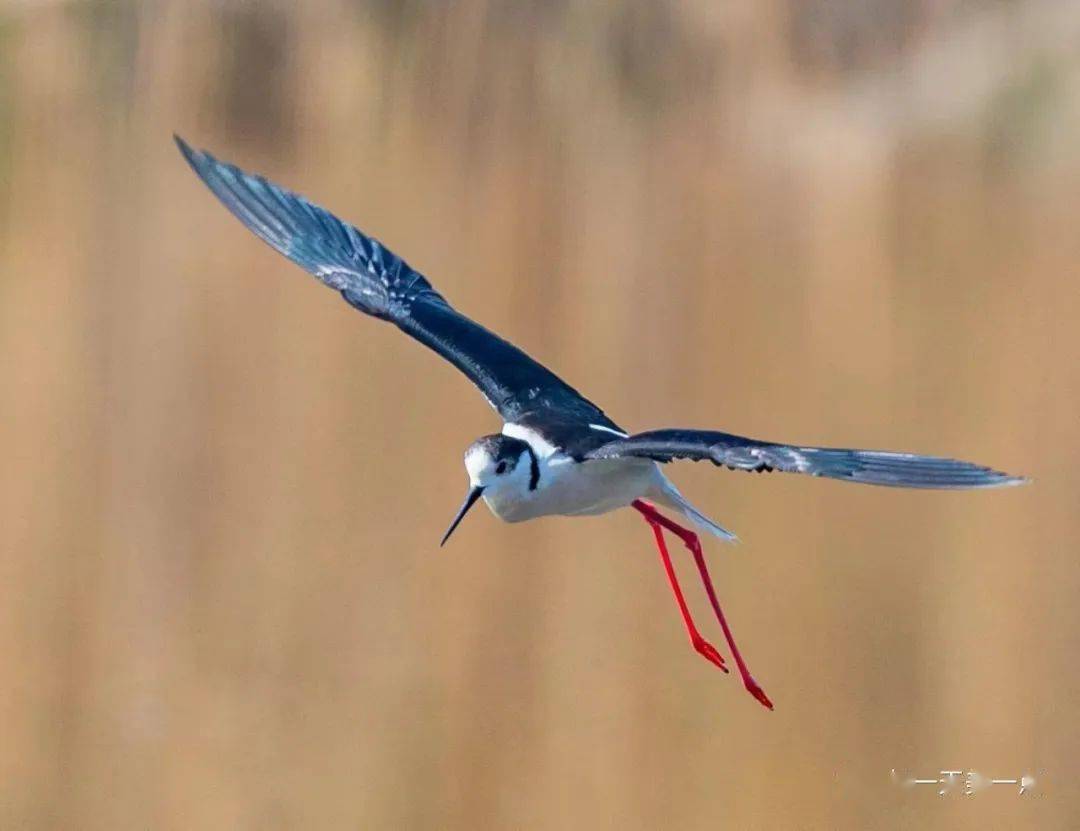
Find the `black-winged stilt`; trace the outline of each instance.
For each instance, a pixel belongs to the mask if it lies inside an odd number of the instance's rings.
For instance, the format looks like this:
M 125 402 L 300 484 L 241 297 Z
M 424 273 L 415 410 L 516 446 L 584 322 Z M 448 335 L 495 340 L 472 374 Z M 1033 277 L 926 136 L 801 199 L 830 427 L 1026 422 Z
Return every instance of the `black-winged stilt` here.
M 471 507 L 481 498 L 498 518 L 514 523 L 547 515 L 590 515 L 630 506 L 639 511 L 652 528 L 662 562 L 694 649 L 727 673 L 720 652 L 700 635 L 685 601 L 664 540 L 663 529 L 679 537 L 692 554 L 706 592 L 748 692 L 771 710 L 771 701 L 751 675 L 737 647 L 712 584 L 697 534 L 661 513 L 655 503 L 679 513 L 697 527 L 730 542 L 736 536 L 702 514 L 683 497 L 658 466 L 678 459 L 707 460 L 734 470 L 796 472 L 860 483 L 911 488 L 964 489 L 1015 485 L 1027 480 L 963 461 L 898 452 L 792 446 L 706 430 L 662 429 L 631 435 L 619 428 L 603 411 L 525 353 L 455 310 L 421 274 L 375 240 L 300 196 L 194 149 L 177 136 L 177 144 L 190 165 L 223 204 L 256 235 L 339 293 L 359 311 L 390 322 L 459 368 L 480 390 L 504 421 L 502 432 L 477 439 L 464 454 L 470 490 L 440 543 L 444 544 Z

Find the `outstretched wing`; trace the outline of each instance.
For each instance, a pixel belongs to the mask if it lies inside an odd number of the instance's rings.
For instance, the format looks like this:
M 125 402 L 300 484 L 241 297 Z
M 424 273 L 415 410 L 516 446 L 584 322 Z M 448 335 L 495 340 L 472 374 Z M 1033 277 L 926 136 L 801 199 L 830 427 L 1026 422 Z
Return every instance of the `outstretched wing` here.
M 606 459 L 626 457 L 643 457 L 666 463 L 677 459 L 706 460 L 733 470 L 794 472 L 861 483 L 897 487 L 945 489 L 985 488 L 1020 484 L 1028 480 L 967 462 L 909 453 L 867 450 L 793 446 L 756 440 L 720 432 L 683 429 L 664 429 L 642 433 L 608 443 L 588 453 L 589 459 Z
M 568 419 L 614 427 L 602 411 L 546 368 L 509 343 L 452 308 L 419 272 L 371 237 L 296 194 L 191 147 L 177 136 L 177 146 L 195 171 L 215 195 L 243 223 L 261 239 L 338 292 L 354 307 L 372 316 L 389 321 L 448 360 L 477 385 L 492 405 L 506 421 L 518 420 L 527 412 L 555 410 Z

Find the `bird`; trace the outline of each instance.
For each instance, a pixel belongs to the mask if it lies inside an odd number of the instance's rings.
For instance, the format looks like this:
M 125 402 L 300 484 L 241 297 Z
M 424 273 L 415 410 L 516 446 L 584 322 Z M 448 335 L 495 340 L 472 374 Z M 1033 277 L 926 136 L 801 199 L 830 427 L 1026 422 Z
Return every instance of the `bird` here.
M 774 705 L 750 672 L 734 638 L 708 570 L 698 531 L 732 543 L 737 537 L 690 504 L 660 467 L 678 460 L 704 461 L 736 471 L 780 471 L 881 486 L 928 489 L 983 489 L 1022 484 L 1028 480 L 968 462 L 913 453 L 805 446 L 764 441 L 712 430 L 667 428 L 629 434 L 592 402 L 522 350 L 455 309 L 425 277 L 379 241 L 298 194 L 192 147 L 174 134 L 180 153 L 219 201 L 256 236 L 335 291 L 356 310 L 390 323 L 442 357 L 472 381 L 504 423 L 500 432 L 478 438 L 463 453 L 469 490 L 439 543 L 444 546 L 471 508 L 481 499 L 496 517 L 511 524 L 551 515 L 584 516 L 628 508 L 636 510 L 649 526 L 693 650 L 726 673 L 730 671 L 721 652 L 702 636 L 690 612 L 665 541 L 665 530 L 681 541 L 692 556 L 706 594 L 747 692 L 770 711 Z

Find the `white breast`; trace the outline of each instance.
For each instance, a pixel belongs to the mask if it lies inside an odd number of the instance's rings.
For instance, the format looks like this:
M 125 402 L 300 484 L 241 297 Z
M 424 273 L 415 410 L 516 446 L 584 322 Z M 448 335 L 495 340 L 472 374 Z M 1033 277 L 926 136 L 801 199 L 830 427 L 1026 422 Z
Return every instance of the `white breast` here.
M 645 459 L 619 459 L 578 462 L 565 455 L 534 431 L 521 425 L 507 424 L 503 430 L 504 434 L 526 441 L 536 453 L 541 470 L 537 490 L 522 492 L 501 492 L 485 496 L 485 501 L 494 514 L 505 521 L 516 522 L 547 515 L 582 515 L 599 514 L 629 505 L 633 500 L 647 496 L 656 488 L 662 476 L 655 462 Z
M 548 487 L 539 492 L 536 500 L 543 509 L 540 514 L 582 515 L 599 514 L 629 505 L 633 500 L 644 497 L 652 491 L 660 474 L 655 462 L 643 459 L 621 459 L 589 461 L 580 463 L 567 459 L 565 463 L 556 463 L 541 471 L 541 483 L 545 472 L 550 476 Z M 554 456 L 551 461 L 558 462 L 560 457 Z

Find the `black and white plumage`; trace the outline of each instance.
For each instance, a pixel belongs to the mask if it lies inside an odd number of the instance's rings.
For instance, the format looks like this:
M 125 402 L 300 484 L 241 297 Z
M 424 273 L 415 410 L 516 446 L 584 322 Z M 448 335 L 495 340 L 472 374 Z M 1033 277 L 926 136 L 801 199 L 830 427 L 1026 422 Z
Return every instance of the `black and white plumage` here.
M 452 308 L 425 277 L 377 241 L 300 196 L 176 140 L 187 161 L 225 206 L 261 239 L 336 290 L 356 309 L 390 322 L 448 360 L 472 380 L 518 438 L 541 443 L 545 458 L 556 452 L 580 464 L 602 461 L 641 459 L 667 463 L 678 459 L 709 460 L 732 469 L 795 472 L 869 484 L 919 488 L 977 488 L 1016 484 L 1024 480 L 966 462 L 907 453 L 792 446 L 709 431 L 679 429 L 659 430 L 628 436 L 602 410 L 524 352 Z
M 495 515 L 511 523 L 547 515 L 594 514 L 632 505 L 645 515 L 659 535 L 658 523 L 668 522 L 642 500 L 658 502 L 680 512 L 696 525 L 726 540 L 735 537 L 689 504 L 658 466 L 679 459 L 706 460 L 737 470 L 797 472 L 855 482 L 909 488 L 988 488 L 1021 483 L 1022 479 L 966 462 L 907 453 L 791 446 L 701 430 L 664 429 L 629 436 L 598 407 L 521 350 L 455 310 L 424 276 L 374 239 L 298 195 L 190 147 L 177 136 L 178 147 L 196 173 L 226 207 L 257 236 L 335 290 L 360 311 L 393 324 L 452 363 L 477 386 L 504 421 L 502 433 L 477 440 L 465 453 L 471 491 L 443 540 L 481 496 Z M 679 602 L 696 648 L 720 666 L 724 662 L 703 649 L 685 607 Z M 745 678 L 750 679 L 725 624 L 725 632 Z M 759 687 L 755 696 L 767 703 Z
M 575 425 L 594 423 L 611 428 L 615 427 L 600 409 L 542 365 L 505 340 L 453 309 L 422 275 L 380 243 L 311 202 L 256 175 L 249 174 L 204 152 L 195 151 L 177 136 L 177 145 L 194 170 L 228 209 L 256 235 L 340 294 L 358 310 L 392 323 L 451 362 L 473 382 L 505 421 L 528 421 L 530 414 L 548 413 Z

